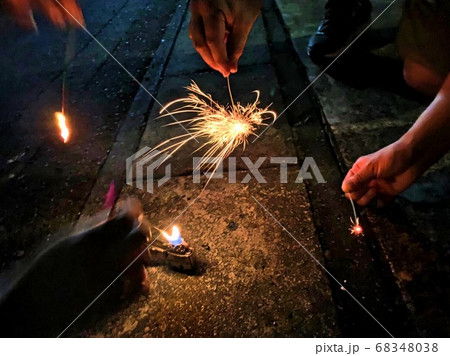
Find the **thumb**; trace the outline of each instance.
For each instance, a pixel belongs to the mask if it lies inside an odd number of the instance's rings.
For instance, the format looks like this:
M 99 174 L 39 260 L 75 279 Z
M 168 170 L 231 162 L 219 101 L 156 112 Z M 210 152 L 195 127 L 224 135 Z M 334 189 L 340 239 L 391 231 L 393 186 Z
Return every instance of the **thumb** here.
M 347 193 L 358 191 L 366 185 L 370 183 L 375 176 L 374 171 L 374 165 L 363 158 L 359 158 L 345 178 L 342 185 L 342 190 Z

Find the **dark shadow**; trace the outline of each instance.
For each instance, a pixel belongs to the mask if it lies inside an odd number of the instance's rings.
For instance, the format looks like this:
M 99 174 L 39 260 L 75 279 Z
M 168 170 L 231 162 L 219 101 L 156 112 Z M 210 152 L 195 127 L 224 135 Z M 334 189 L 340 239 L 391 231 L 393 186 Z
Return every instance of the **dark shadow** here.
M 157 267 L 161 267 L 161 273 L 172 273 L 184 275 L 189 276 L 201 276 L 205 274 L 209 264 L 205 261 L 201 260 L 196 256 L 194 268 L 189 270 L 184 270 L 177 268 L 173 266 L 169 266 L 166 262 L 153 261 L 147 264 L 148 266 Z
M 445 199 L 438 203 L 425 202 L 421 203 L 413 203 L 400 196 L 387 209 L 375 209 L 376 214 L 385 218 L 396 226 L 396 235 L 391 236 L 392 240 L 385 240 L 382 244 L 393 247 L 394 252 L 393 256 L 401 261 L 402 271 L 397 270 L 400 276 L 402 286 L 407 293 L 408 297 L 412 297 L 419 330 L 424 328 L 425 336 L 446 337 L 449 331 L 448 320 L 450 313 L 450 306 L 448 302 L 450 294 L 450 243 L 448 239 L 448 232 L 449 200 Z
M 407 85 L 403 77 L 403 64 L 400 58 L 395 58 L 373 54 L 373 51 L 395 43 L 397 28 L 386 28 L 388 29 L 370 30 L 362 36 L 328 69 L 327 74 L 335 79 L 355 88 L 360 90 L 371 87 L 375 87 L 424 103 L 430 102 L 428 98 L 416 92 Z M 325 68 L 331 61 L 321 63 L 321 68 Z

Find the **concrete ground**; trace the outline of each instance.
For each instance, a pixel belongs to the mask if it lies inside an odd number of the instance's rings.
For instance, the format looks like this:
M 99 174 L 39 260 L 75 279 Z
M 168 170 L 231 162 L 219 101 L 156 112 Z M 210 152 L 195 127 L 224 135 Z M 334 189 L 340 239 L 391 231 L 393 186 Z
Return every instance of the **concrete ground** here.
M 402 79 L 402 64 L 395 50 L 395 36 L 402 9 L 402 2 L 397 2 L 375 22 L 371 30 L 358 41 L 357 47 L 342 57 L 331 70 L 314 84 L 314 92 L 320 102 L 322 112 L 342 163 L 348 168 L 360 156 L 373 152 L 395 141 L 410 127 L 429 103 L 429 99 L 421 97 L 408 88 Z M 422 335 L 448 335 L 449 329 L 448 282 L 450 277 L 448 227 L 450 189 L 449 188 L 450 155 L 447 155 L 427 172 L 419 181 L 406 191 L 388 209 L 378 210 L 371 208 L 363 210 L 374 229 L 376 236 L 403 293 L 403 298 L 414 315 L 417 328 Z M 295 1 L 277 0 L 280 11 L 291 37 L 296 52 L 306 67 L 309 80 L 313 80 L 322 70 L 312 64 L 305 52 L 307 41 L 314 30 L 312 26 L 297 26 L 303 24 L 316 23 L 320 18 L 321 7 L 325 1 L 303 2 L 303 7 L 294 6 Z M 373 20 L 391 1 L 373 1 Z
M 142 147 L 151 146 L 183 132 L 180 127 L 164 127 L 170 120 L 156 119 L 160 106 L 87 36 L 78 31 L 75 56 L 68 69 L 69 113 L 74 130 L 70 143 L 64 146 L 56 135 L 52 114 L 61 104 L 61 78 L 67 34 L 54 31 L 43 22 L 39 37 L 12 29 L 9 20 L 1 21 L 2 30 L 0 62 L 5 70 L 0 77 L 2 117 L 1 126 L 1 193 L 0 240 L 2 245 L 1 266 L 6 270 L 13 262 L 28 257 L 37 246 L 52 240 L 54 235 L 86 223 L 90 216 L 101 210 L 111 180 L 116 181 L 121 197 L 138 196 L 152 225 L 162 228 L 176 218 L 185 239 L 195 248 L 201 266 L 194 274 L 184 274 L 161 267 L 149 267 L 150 292 L 120 306 L 106 315 L 96 316 L 85 324 L 75 323 L 66 335 L 81 336 L 175 337 L 180 336 L 390 336 L 449 336 L 448 241 L 448 160 L 443 160 L 417 184 L 383 212 L 370 207 L 361 211 L 366 237 L 354 239 L 348 231 L 351 208 L 339 188 L 344 172 L 358 156 L 375 150 L 394 140 L 416 119 L 427 103 L 406 88 L 401 78 L 401 63 L 395 59 L 392 43 L 401 8 L 396 4 L 359 43 L 356 52 L 319 80 L 258 140 L 249 146 L 244 154 L 237 152 L 238 184 L 229 184 L 227 172 L 222 179 L 212 179 L 201 195 L 203 185 L 192 183 L 192 145 L 171 158 L 173 178 L 151 194 L 125 184 L 125 159 Z M 162 104 L 181 96 L 192 79 L 222 104 L 229 101 L 225 80 L 202 62 L 187 37 L 188 12 L 186 0 L 133 2 L 122 0 L 110 5 L 81 1 L 89 29 Z M 261 89 L 261 105 L 271 104 L 279 114 L 320 72 L 305 55 L 305 46 L 321 15 L 324 1 L 268 0 L 250 35 L 239 72 L 231 77 L 234 98 L 244 102 L 252 99 L 252 90 Z M 250 172 L 240 159 L 243 155 L 251 158 L 291 156 L 314 158 L 327 183 L 294 183 L 300 166 L 289 167 L 289 184 L 278 183 L 279 167 L 265 161 L 260 171 L 268 183 L 238 183 Z M 389 2 L 378 0 L 374 2 L 374 17 Z M 357 74 L 346 75 L 351 67 Z
M 61 110 L 62 72 L 69 34 L 54 29 L 45 19 L 38 17 L 39 35 L 17 28 L 13 22 L 3 16 L 1 22 L 1 65 L 2 69 L 0 85 L 2 114 L 2 128 L 0 132 L 1 171 L 0 188 L 2 193 L 0 226 L 1 262 L 3 268 L 18 257 L 27 255 L 32 247 L 47 239 L 51 240 L 54 233 L 62 228 L 67 230 L 73 222 L 77 220 L 83 208 L 108 154 L 117 138 L 118 130 L 127 115 L 137 91 L 137 84 L 85 33 L 78 30 L 68 48 L 75 47 L 75 54 L 67 73 L 67 98 L 66 109 L 74 129 L 70 142 L 64 146 L 55 127 L 53 112 Z M 158 66 L 157 52 L 167 28 L 171 32 L 172 16 L 182 2 L 169 0 L 162 5 L 158 2 L 148 0 L 136 1 L 120 0 L 111 5 L 104 2 L 79 1 L 85 12 L 89 29 L 130 72 L 140 80 L 152 65 Z

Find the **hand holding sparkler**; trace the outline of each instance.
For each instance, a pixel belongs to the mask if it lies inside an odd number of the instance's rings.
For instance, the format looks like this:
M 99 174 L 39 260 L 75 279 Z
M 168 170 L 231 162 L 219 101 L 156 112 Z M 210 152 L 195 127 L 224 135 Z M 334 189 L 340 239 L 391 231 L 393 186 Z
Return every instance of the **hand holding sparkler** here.
M 247 39 L 249 33 L 261 9 L 262 0 L 249 0 L 245 1 L 231 0 L 192 0 L 191 5 L 192 18 L 189 27 L 189 35 L 196 49 L 207 64 L 212 68 L 220 72 L 225 78 L 231 73 L 236 73 L 239 59 L 243 52 Z
M 378 205 L 382 206 L 386 204 L 420 177 L 426 168 L 421 160 L 414 161 L 410 145 L 400 140 L 374 153 L 359 158 L 347 174 L 342 184 L 342 189 L 346 194 L 352 205 L 355 220 L 351 219 L 352 225 L 350 229 L 351 233 L 357 235 L 362 235 L 363 231 L 358 218 L 353 201 L 362 206 L 369 204 L 374 198 L 378 198 Z
M 450 129 L 450 75 L 447 76 L 434 100 L 420 116 L 413 126 L 400 138 L 396 142 L 373 153 L 358 159 L 347 175 L 341 188 L 361 205 L 367 205 L 376 195 L 379 205 L 385 204 L 412 184 L 431 166 L 444 156 L 450 149 L 450 141 L 447 136 Z
M 76 1 L 77 0 L 60 0 L 56 1 L 52 0 L 5 0 L 5 6 L 6 8 L 20 25 L 26 28 L 37 30 L 37 28 L 33 14 L 33 10 L 38 9 L 42 11 L 56 26 L 63 28 L 68 24 L 76 26 L 84 25 L 84 20 L 82 12 Z
M 377 198 L 379 207 L 385 205 L 401 192 L 411 185 L 423 172 L 426 169 L 422 167 L 420 159 L 415 162 L 412 158 L 411 150 L 408 146 L 398 141 L 374 153 L 359 158 L 348 173 L 343 182 L 342 187 L 343 191 L 352 199 L 361 206 L 367 205 L 372 199 Z

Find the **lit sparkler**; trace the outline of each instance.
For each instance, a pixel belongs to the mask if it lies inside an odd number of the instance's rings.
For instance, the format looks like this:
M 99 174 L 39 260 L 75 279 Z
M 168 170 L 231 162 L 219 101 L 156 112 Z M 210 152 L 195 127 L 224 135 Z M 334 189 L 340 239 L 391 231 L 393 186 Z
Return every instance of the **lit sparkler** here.
M 62 95 L 61 102 L 62 100 L 61 108 L 61 112 L 55 112 L 55 115 L 60 132 L 60 136 L 62 137 L 64 143 L 68 142 L 70 135 L 70 131 L 68 127 L 68 121 L 65 115 L 66 89 L 67 72 L 67 68 L 69 64 L 73 59 L 74 55 L 75 41 L 75 30 L 69 30 L 66 45 L 64 66 L 62 76 Z
M 152 151 L 159 150 L 168 152 L 172 155 L 185 145 L 193 140 L 201 139 L 206 141 L 195 151 L 208 148 L 196 168 L 207 168 L 208 172 L 214 173 L 219 166 L 237 147 L 242 146 L 244 150 L 248 142 L 248 138 L 252 135 L 256 136 L 256 132 L 260 127 L 269 125 L 264 121 L 270 120 L 275 121 L 278 115 L 269 109 L 270 105 L 264 108 L 259 107 L 260 91 L 253 91 L 256 95 L 254 102 L 245 106 L 238 102 L 234 102 L 230 86 L 229 78 L 227 78 L 228 88 L 231 100 L 231 104 L 224 106 L 215 101 L 210 94 L 205 93 L 193 80 L 187 88 L 188 96 L 170 102 L 161 109 L 159 118 L 184 114 L 192 114 L 191 118 L 171 123 L 165 126 L 181 124 L 188 128 L 188 133 L 169 139 L 156 146 Z M 172 111 L 167 110 L 176 106 Z
M 355 220 L 354 221 L 351 217 L 350 220 L 352 224 L 352 225 L 349 229 L 351 233 L 352 234 L 358 236 L 364 236 L 364 232 L 362 227 L 359 222 L 359 218 L 357 215 L 353 200 L 349 197 L 352 207 L 354 215 Z

